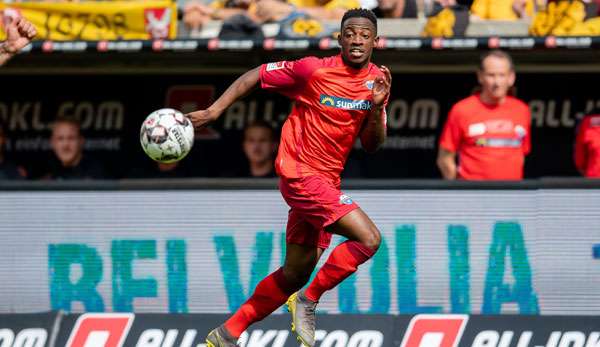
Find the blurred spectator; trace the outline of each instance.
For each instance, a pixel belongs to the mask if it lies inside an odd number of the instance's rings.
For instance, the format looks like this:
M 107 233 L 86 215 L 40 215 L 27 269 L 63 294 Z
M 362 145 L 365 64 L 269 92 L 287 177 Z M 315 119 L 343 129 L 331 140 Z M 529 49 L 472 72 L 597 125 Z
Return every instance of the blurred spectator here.
M 445 179 L 486 180 L 517 180 L 523 178 L 524 156 L 530 152 L 530 128 L 531 118 L 528 106 L 517 98 L 508 95 L 515 81 L 515 72 L 511 57 L 503 51 L 495 50 L 486 53 L 482 56 L 478 73 L 478 79 L 481 86 L 481 92 L 460 101 L 452 107 L 442 133 L 440 140 L 437 164 Z
M 534 0 L 474 0 L 474 1 L 471 7 L 471 15 L 473 20 L 479 19 L 484 20 L 513 20 L 530 18 L 535 14 L 536 6 Z
M 277 142 L 275 130 L 266 122 L 261 120 L 250 123 L 244 130 L 242 147 L 247 163 L 245 166 L 239 168 L 234 174 L 235 177 L 276 177 L 274 166 L 274 160 L 277 148 Z
M 289 0 L 289 2 L 278 0 L 216 0 L 207 5 L 197 0 L 192 0 L 187 3 L 184 8 L 184 15 L 183 20 L 185 25 L 191 30 L 199 30 L 208 20 L 226 20 L 235 16 L 244 15 L 256 23 L 275 22 L 284 21 L 298 15 L 304 15 L 319 20 L 337 20 L 341 19 L 346 10 L 360 7 L 360 2 L 357 0 Z
M 599 0 L 579 1 L 578 0 L 572 1 L 562 0 L 560 1 L 550 1 L 544 10 L 539 12 L 535 17 L 529 31 L 531 35 L 540 36 L 554 35 L 559 36 L 564 36 L 568 35 L 575 36 L 579 36 L 600 35 L 600 18 L 596 17 L 598 13 L 599 4 Z
M 574 155 L 575 164 L 579 172 L 586 177 L 591 178 L 600 178 L 600 109 L 598 109 L 593 112 L 585 116 L 578 127 L 577 132 Z
M 6 40 L 0 44 L 0 65 L 4 64 L 13 56 L 23 48 L 29 44 L 32 38 L 36 36 L 37 32 L 34 26 L 24 18 L 10 18 L 6 17 Z
M 379 18 L 417 18 L 418 12 L 417 4 L 416 0 L 378 0 L 377 2 L 378 6 L 373 9 L 373 13 Z
M 56 120 L 53 124 L 50 145 L 55 158 L 51 161 L 49 171 L 43 178 L 56 179 L 97 179 L 106 178 L 105 170 L 102 164 L 85 156 L 83 150 L 85 141 L 80 129 L 80 123 L 72 119 L 61 118 Z
M 469 6 L 472 1 L 460 0 L 436 0 L 430 13 L 428 13 L 428 19 L 421 36 L 432 37 L 443 37 L 464 36 L 469 22 Z
M 6 157 L 5 147 L 8 140 L 8 138 L 4 124 L 0 121 L 0 180 L 9 179 L 22 179 L 26 177 L 26 173 L 24 169 L 11 161 Z

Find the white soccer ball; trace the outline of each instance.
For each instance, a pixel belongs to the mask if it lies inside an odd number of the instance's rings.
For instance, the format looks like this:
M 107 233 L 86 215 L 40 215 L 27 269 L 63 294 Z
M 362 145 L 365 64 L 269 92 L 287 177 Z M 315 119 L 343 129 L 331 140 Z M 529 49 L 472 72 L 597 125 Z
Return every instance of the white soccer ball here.
M 140 140 L 142 148 L 147 155 L 154 160 L 163 163 L 170 163 L 178 161 L 184 158 L 190 151 L 193 145 L 194 139 L 194 127 L 190 120 L 180 112 L 176 110 L 168 108 L 163 108 L 153 112 L 146 118 L 141 127 L 140 134 Z

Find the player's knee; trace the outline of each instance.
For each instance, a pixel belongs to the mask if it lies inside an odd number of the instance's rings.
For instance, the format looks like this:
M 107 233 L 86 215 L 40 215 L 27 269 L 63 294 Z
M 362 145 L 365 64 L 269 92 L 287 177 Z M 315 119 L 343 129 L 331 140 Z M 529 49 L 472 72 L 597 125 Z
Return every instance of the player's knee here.
M 377 228 L 373 228 L 369 230 L 369 231 L 366 235 L 363 241 L 363 245 L 375 251 L 377 251 L 381 243 L 381 235 L 378 229 Z

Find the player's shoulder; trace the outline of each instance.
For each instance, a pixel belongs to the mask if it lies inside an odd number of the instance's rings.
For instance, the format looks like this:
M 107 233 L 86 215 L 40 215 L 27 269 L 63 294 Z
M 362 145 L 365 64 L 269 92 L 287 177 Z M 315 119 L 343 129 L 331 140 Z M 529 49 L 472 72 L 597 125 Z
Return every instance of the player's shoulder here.
M 478 94 L 473 94 L 456 102 L 453 106 L 452 109 L 455 111 L 460 111 L 472 109 L 472 108 L 481 106 L 481 102 L 479 98 Z
M 529 108 L 528 104 L 524 102 L 524 101 L 513 96 L 507 96 L 507 101 L 510 105 L 512 107 L 518 108 L 524 110 L 529 110 Z

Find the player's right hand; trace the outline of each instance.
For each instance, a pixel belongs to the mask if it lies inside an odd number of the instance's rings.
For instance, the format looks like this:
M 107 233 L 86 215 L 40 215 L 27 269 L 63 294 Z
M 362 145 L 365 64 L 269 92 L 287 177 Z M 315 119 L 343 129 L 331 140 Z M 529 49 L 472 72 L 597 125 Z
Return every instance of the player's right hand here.
M 12 19 L 6 28 L 6 35 L 5 48 L 8 53 L 15 53 L 17 52 L 30 43 L 33 38 L 37 35 L 37 31 L 34 25 L 24 18 L 20 17 L 21 18 Z
M 204 109 L 206 110 L 200 110 L 196 111 L 186 114 L 186 115 L 191 121 L 196 128 L 205 126 L 216 119 L 218 115 L 216 115 L 208 109 Z

